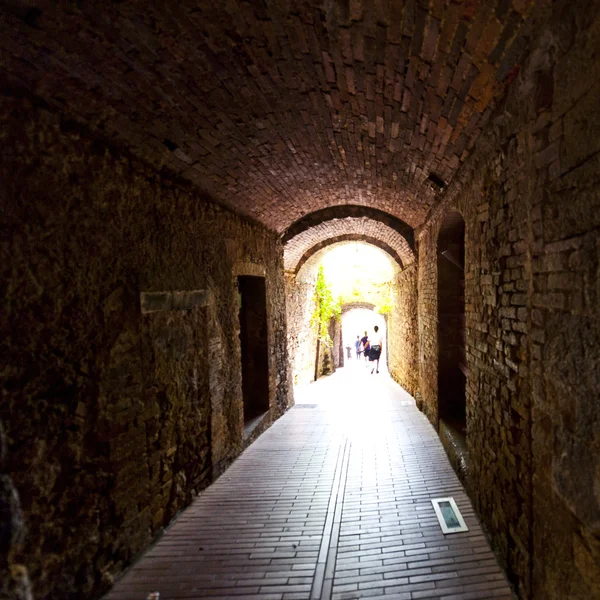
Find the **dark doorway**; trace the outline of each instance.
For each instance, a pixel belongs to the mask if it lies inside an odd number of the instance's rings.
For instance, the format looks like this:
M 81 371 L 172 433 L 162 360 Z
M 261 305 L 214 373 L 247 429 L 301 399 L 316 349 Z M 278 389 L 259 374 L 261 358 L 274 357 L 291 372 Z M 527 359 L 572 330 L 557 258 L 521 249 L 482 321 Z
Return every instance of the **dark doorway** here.
M 253 276 L 238 276 L 238 283 L 240 314 L 240 331 L 244 420 L 246 424 L 269 410 L 268 341 L 265 278 Z
M 446 215 L 439 233 L 437 253 L 438 279 L 438 408 L 440 421 L 464 439 L 466 435 L 466 377 L 467 373 L 466 354 L 465 301 L 464 291 L 465 283 L 464 271 L 465 261 L 465 226 L 463 218 L 458 211 L 451 211 Z

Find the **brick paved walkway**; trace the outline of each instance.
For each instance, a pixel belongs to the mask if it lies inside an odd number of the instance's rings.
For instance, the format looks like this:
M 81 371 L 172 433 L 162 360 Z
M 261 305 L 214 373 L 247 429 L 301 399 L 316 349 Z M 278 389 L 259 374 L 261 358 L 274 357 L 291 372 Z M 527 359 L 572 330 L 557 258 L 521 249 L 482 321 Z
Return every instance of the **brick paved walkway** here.
M 384 374 L 378 378 L 362 368 L 348 368 L 297 392 L 297 404 L 242 455 L 219 480 L 204 492 L 181 516 L 160 541 L 106 596 L 107 600 L 144 600 L 149 592 L 160 591 L 160 600 L 203 598 L 280 600 L 372 598 L 482 600 L 488 598 L 511 598 L 507 583 L 480 529 L 469 501 L 447 460 L 435 432 L 407 394 Z M 447 535 L 442 534 L 429 498 L 453 495 L 469 527 L 469 532 Z

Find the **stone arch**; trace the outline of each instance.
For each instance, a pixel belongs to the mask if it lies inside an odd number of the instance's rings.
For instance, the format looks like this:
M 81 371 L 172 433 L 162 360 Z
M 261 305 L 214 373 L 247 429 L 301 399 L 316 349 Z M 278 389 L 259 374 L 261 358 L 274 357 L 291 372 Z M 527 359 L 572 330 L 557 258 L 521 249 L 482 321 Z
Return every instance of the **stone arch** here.
M 285 237 L 284 248 L 284 266 L 287 271 L 297 272 L 304 263 L 313 255 L 320 250 L 332 244 L 347 241 L 362 241 L 377 246 L 391 256 L 401 269 L 415 262 L 415 254 L 408 241 L 398 230 L 385 223 L 364 216 L 362 217 L 353 217 L 335 218 L 315 224 L 298 232 L 293 237 Z
M 375 308 L 375 304 L 367 302 L 350 302 L 344 303 L 341 307 L 341 313 L 343 314 L 350 311 L 354 309 L 361 309 L 372 310 Z
M 344 219 L 358 219 L 363 218 L 378 222 L 388 226 L 402 236 L 406 241 L 410 249 L 414 254 L 414 231 L 409 225 L 400 219 L 386 212 L 371 207 L 359 205 L 339 205 L 319 210 L 306 215 L 292 224 L 282 235 L 282 241 L 285 246 L 291 239 L 308 230 L 329 221 Z
M 285 252 L 284 255 L 284 261 L 287 270 L 293 270 L 296 275 L 305 263 L 314 255 L 321 250 L 329 246 L 344 242 L 356 241 L 370 244 L 379 248 L 385 252 L 399 265 L 400 269 L 404 268 L 404 264 L 397 251 L 386 243 L 373 237 L 360 234 L 345 234 L 335 237 L 329 238 L 317 243 L 305 252 L 295 266 L 290 265 L 289 269 L 285 260 Z
M 336 321 L 333 330 L 335 340 L 339 340 L 339 348 L 334 347 L 333 357 L 335 366 L 344 366 L 345 360 L 343 352 L 344 345 L 342 344 L 344 328 L 344 317 L 353 310 L 364 310 L 373 312 L 373 318 L 380 328 L 385 340 L 383 359 L 382 365 L 388 366 L 389 357 L 388 336 L 389 323 L 387 314 L 380 314 L 375 311 L 376 306 L 374 303 L 365 301 L 354 301 L 350 302 L 345 302 L 341 307 L 341 312 L 340 319 Z M 362 336 L 362 329 L 360 331 Z

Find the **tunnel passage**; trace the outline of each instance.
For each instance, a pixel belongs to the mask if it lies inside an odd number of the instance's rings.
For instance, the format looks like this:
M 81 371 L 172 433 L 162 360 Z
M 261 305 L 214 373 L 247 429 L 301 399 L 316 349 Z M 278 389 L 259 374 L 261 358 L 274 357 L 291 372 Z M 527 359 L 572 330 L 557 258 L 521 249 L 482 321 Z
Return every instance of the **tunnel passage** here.
M 387 345 L 384 358 L 388 365 L 390 374 L 410 391 L 414 391 L 417 374 L 417 332 L 414 324 L 416 312 L 416 273 L 413 256 L 406 244 L 397 246 L 410 263 L 406 266 L 393 258 L 396 253 L 386 252 L 379 243 L 371 244 L 368 237 L 340 241 L 339 237 L 323 238 L 328 232 L 336 234 L 346 223 L 351 228 L 355 226 L 357 219 L 339 219 L 315 227 L 313 246 L 309 245 L 311 229 L 289 240 L 290 254 L 284 246 L 284 259 L 301 254 L 293 241 L 303 236 L 302 246 L 308 246 L 296 272 L 288 272 L 286 276 L 288 328 L 288 348 L 294 383 L 301 385 L 314 380 L 315 367 L 313 348 L 316 342 L 311 324 L 311 319 L 316 272 L 320 264 L 329 265 L 325 270 L 339 300 L 342 314 L 341 319 L 332 321 L 329 329 L 331 340 L 331 361 L 336 368 L 345 364 L 344 354 L 348 341 L 342 334 L 342 319 L 346 309 L 353 307 L 372 307 L 377 317 L 385 320 Z M 359 222 L 359 226 L 383 237 L 389 232 L 378 223 L 373 226 Z M 365 323 L 371 333 L 373 324 Z
M 241 357 L 243 406 L 244 422 L 246 426 L 269 410 L 268 342 L 267 327 L 266 290 L 264 277 L 253 276 L 239 276 L 238 280 Z
M 317 264 L 332 251 L 345 245 L 355 247 L 360 254 L 362 247 L 371 256 L 383 257 L 392 267 L 384 278 L 375 285 L 371 282 L 363 287 L 350 285 L 343 299 L 342 305 L 369 302 L 377 311 L 382 310 L 387 320 L 387 337 L 393 349 L 387 356 L 390 374 L 409 391 L 414 393 L 417 389 L 417 346 L 416 310 L 417 302 L 416 258 L 413 230 L 403 222 L 382 211 L 360 206 L 334 206 L 308 215 L 291 225 L 281 238 L 284 243 L 284 265 L 287 272 L 289 341 L 288 345 L 296 383 L 310 381 L 309 369 L 304 366 L 311 357 L 306 349 L 312 344 L 308 316 L 310 312 L 312 282 Z M 342 356 L 344 348 L 340 327 L 332 325 L 331 330 L 339 335 L 332 337 L 332 360 L 336 366 L 343 364 Z M 369 270 L 368 262 L 364 264 L 365 273 Z M 379 293 L 378 286 L 385 290 Z
M 521 600 L 588 600 L 596 596 L 600 579 L 599 353 L 600 111 L 599 0 L 500 0 L 460 2 L 292 1 L 205 3 L 185 0 L 177 3 L 3 1 L 0 8 L 0 116 L 3 154 L 0 163 L 0 293 L 0 417 L 7 435 L 0 468 L 22 499 L 26 536 L 15 541 L 0 573 L 30 573 L 35 598 L 99 597 L 201 487 L 186 458 L 211 456 L 212 473 L 221 474 L 245 447 L 236 263 L 261 265 L 267 281 L 270 387 L 273 419 L 291 406 L 291 350 L 311 335 L 293 321 L 310 313 L 310 285 L 283 271 L 283 233 L 312 213 L 339 219 L 369 217 L 368 209 L 384 212 L 414 229 L 415 260 L 396 273 L 397 292 L 388 335 L 398 335 L 389 369 L 437 428 L 440 423 L 438 321 L 438 232 L 448 207 L 458 207 L 466 223 L 465 306 L 468 372 L 466 391 L 470 494 Z M 148 380 L 138 301 L 141 291 L 205 290 L 215 298 L 206 316 L 209 339 L 193 344 L 181 391 L 209 390 L 180 413 L 158 388 L 172 379 L 168 371 Z M 207 369 L 193 373 L 206 345 Z
M 368 336 L 373 337 L 375 325 L 379 329 L 378 333 L 381 337 L 383 342 L 379 365 L 379 370 L 383 372 L 388 369 L 388 355 L 387 316 L 374 311 L 375 306 L 363 302 L 347 303 L 342 308 L 340 327 L 344 350 L 350 346 L 350 359 L 345 353 L 343 365 L 352 368 L 366 363 L 364 353 L 360 357 L 356 357 L 355 344 L 358 335 L 361 339 L 366 331 Z

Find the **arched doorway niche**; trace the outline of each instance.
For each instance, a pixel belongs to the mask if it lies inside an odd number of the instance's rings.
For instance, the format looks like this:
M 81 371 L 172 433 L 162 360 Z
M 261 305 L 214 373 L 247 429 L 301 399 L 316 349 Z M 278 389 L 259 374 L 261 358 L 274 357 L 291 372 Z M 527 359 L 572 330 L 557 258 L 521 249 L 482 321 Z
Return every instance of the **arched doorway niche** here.
M 439 232 L 437 247 L 437 265 L 438 277 L 437 294 L 438 316 L 437 334 L 438 342 L 438 408 L 440 436 L 455 468 L 461 478 L 466 478 L 467 463 L 466 438 L 467 434 L 466 419 L 466 387 L 467 373 L 465 307 L 465 222 L 460 212 L 454 208 L 446 213 Z

